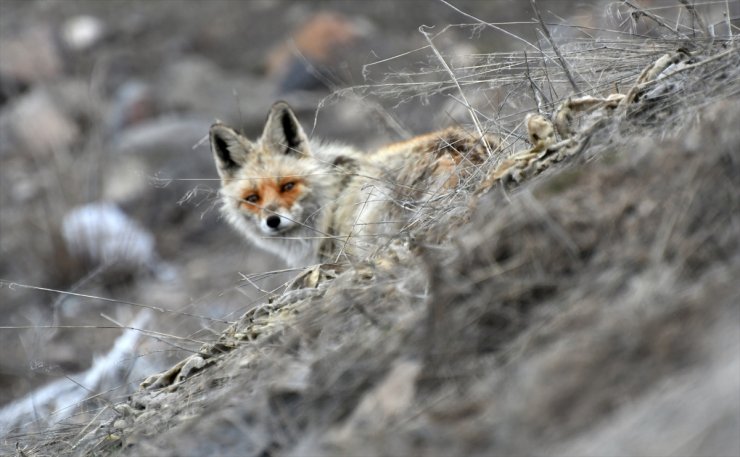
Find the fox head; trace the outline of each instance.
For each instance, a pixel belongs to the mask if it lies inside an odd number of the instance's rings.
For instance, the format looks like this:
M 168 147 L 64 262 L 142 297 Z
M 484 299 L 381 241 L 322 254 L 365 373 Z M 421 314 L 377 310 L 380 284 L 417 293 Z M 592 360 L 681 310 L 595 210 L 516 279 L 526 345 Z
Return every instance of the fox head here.
M 255 141 L 251 141 L 231 128 L 217 122 L 210 128 L 210 144 L 222 185 L 221 190 L 224 211 L 232 224 L 252 238 L 264 239 L 268 238 L 285 239 L 308 235 L 316 237 L 310 231 L 313 225 L 312 219 L 324 203 L 314 195 L 314 191 L 321 186 L 321 166 L 311 155 L 309 140 L 290 107 L 284 102 L 277 102 L 271 108 L 261 137 Z

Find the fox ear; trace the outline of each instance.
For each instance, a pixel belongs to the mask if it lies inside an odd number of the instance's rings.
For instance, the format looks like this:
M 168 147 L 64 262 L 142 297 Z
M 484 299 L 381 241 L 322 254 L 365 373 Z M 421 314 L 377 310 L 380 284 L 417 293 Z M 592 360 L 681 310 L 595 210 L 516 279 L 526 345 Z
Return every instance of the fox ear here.
M 222 124 L 216 123 L 210 127 L 210 143 L 219 175 L 224 179 L 232 177 L 238 169 L 242 167 L 245 162 L 249 151 L 240 139 L 240 135 L 233 129 Z
M 278 151 L 282 151 L 287 154 L 295 154 L 300 157 L 309 154 L 308 139 L 290 106 L 286 102 L 280 101 L 273 105 L 268 116 L 262 138 L 271 146 Z

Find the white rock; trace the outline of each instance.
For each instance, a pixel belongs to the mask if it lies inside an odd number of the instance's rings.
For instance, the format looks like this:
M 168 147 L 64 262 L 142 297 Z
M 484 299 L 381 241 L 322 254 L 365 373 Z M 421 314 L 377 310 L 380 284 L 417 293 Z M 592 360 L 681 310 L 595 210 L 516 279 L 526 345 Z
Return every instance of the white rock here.
M 142 267 L 152 266 L 156 263 L 155 242 L 153 235 L 140 226 L 115 205 L 108 203 L 92 203 L 75 208 L 65 215 L 62 225 L 62 234 L 70 254 L 80 259 L 92 262 L 99 265 L 112 266 L 116 268 L 135 270 Z
M 78 412 L 85 401 L 90 399 L 91 390 L 102 392 L 117 390 L 123 387 L 133 388 L 131 382 L 158 368 L 148 364 L 145 358 L 137 357 L 137 346 L 143 333 L 132 329 L 143 329 L 153 316 L 149 310 L 143 310 L 126 326 L 130 330 L 124 330 L 107 354 L 95 358 L 91 366 L 87 371 L 53 381 L 0 408 L 0 434 L 6 435 L 8 431 L 23 424 L 36 423 L 49 425 L 63 421 Z
M 103 37 L 105 30 L 105 25 L 101 20 L 95 17 L 86 15 L 72 17 L 66 21 L 62 29 L 62 37 L 66 45 L 71 49 L 79 51 L 85 50 L 93 46 Z

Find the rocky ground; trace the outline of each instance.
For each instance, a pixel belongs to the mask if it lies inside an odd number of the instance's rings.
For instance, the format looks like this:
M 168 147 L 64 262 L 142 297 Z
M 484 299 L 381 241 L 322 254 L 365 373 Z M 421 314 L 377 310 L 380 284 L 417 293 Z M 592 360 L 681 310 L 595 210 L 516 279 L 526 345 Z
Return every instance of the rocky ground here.
M 740 418 L 739 229 L 740 56 L 731 35 L 737 35 L 738 1 L 697 10 L 668 2 L 642 2 L 646 10 L 611 2 L 576 11 L 564 2 L 539 2 L 544 21 L 569 24 L 549 28 L 565 54 L 566 72 L 525 2 L 454 2 L 402 2 L 413 14 L 399 14 L 400 2 L 60 2 L 0 2 L 0 250 L 1 307 L 0 412 L 3 449 L 23 455 L 540 455 L 738 455 Z M 278 261 L 246 245 L 218 218 L 215 195 L 218 183 L 204 134 L 216 118 L 257 134 L 273 99 L 287 99 L 312 133 L 368 147 L 471 118 L 461 92 L 484 127 L 502 136 L 505 146 L 481 168 L 477 181 L 409 216 L 409 229 L 370 259 L 351 266 L 333 265 L 307 272 L 285 271 Z M 557 123 L 556 143 L 539 144 L 525 114 L 568 114 L 567 130 Z M 505 27 L 510 36 L 479 20 L 528 22 Z

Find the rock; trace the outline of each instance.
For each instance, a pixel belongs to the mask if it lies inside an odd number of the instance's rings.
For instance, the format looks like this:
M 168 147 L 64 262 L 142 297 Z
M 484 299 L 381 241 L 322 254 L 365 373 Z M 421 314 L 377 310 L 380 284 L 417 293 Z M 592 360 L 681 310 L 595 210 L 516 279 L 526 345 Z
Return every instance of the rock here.
M 261 125 L 264 121 L 264 113 L 274 100 L 276 89 L 274 81 L 270 79 L 258 79 L 246 74 L 232 75 L 224 72 L 217 66 L 208 60 L 193 57 L 178 62 L 168 67 L 156 87 L 156 91 L 164 111 L 192 112 L 201 114 L 209 118 L 209 126 L 216 118 L 242 126 Z
M 119 203 L 142 198 L 145 198 L 147 192 L 151 191 L 149 184 L 149 176 L 153 173 L 148 168 L 146 162 L 142 158 L 130 155 L 113 157 L 105 163 L 105 173 L 106 179 L 102 181 L 102 198 L 107 201 Z
M 4 84 L 10 84 L 30 85 L 40 81 L 52 79 L 60 75 L 63 69 L 63 62 L 51 27 L 43 25 L 36 25 L 27 28 L 17 35 L 8 37 L 2 36 L 2 58 L 0 58 L 0 78 Z
M 61 34 L 64 43 L 69 49 L 77 51 L 83 51 L 92 47 L 100 41 L 104 36 L 106 29 L 105 24 L 99 19 L 93 16 L 85 15 L 81 15 L 70 18 L 63 24 Z
M 33 153 L 47 153 L 54 150 L 67 149 L 80 138 L 80 129 L 74 121 L 55 101 L 46 90 L 37 89 L 19 98 L 10 111 L 8 122 L 8 134 L 13 137 L 17 145 Z
M 189 152 L 207 136 L 211 121 L 201 117 L 192 117 L 165 116 L 136 125 L 121 132 L 112 142 L 112 150 L 114 154 L 137 154 L 151 159 L 173 155 L 178 155 Z
M 155 102 L 151 87 L 143 82 L 135 80 L 130 80 L 119 87 L 114 96 L 114 100 L 107 119 L 107 126 L 108 130 L 115 133 L 126 127 L 140 123 L 154 116 L 156 111 Z
M 110 267 L 117 271 L 132 273 L 145 267 L 151 267 L 156 261 L 154 236 L 130 218 L 114 204 L 98 202 L 76 207 L 65 215 L 62 224 L 62 235 L 69 254 L 83 262 Z
M 347 54 L 358 45 L 360 39 L 369 35 L 372 31 L 372 26 L 368 21 L 357 19 L 350 19 L 336 12 L 321 12 L 314 15 L 297 27 L 291 34 L 291 38 L 273 49 L 267 57 L 266 66 L 268 74 L 278 79 L 280 92 L 289 92 L 297 90 L 310 90 L 325 87 L 325 83 L 318 75 L 323 67 L 336 68 L 344 61 Z

